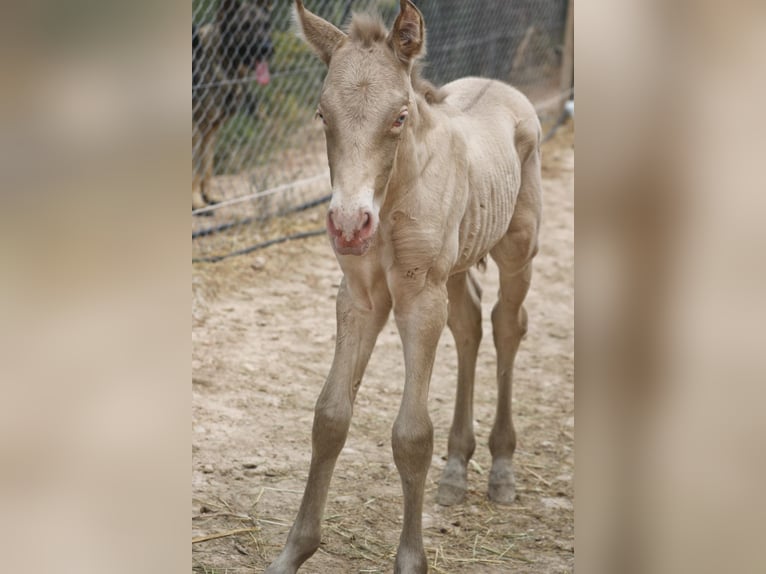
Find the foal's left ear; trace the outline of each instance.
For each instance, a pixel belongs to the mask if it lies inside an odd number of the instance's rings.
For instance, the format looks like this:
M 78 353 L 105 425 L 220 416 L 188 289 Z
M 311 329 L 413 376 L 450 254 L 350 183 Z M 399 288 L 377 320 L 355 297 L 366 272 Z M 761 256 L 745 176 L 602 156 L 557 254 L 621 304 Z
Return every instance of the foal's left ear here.
M 423 16 L 416 6 L 409 0 L 400 0 L 400 12 L 388 37 L 389 44 L 402 62 L 409 65 L 415 59 L 425 53 L 425 29 Z

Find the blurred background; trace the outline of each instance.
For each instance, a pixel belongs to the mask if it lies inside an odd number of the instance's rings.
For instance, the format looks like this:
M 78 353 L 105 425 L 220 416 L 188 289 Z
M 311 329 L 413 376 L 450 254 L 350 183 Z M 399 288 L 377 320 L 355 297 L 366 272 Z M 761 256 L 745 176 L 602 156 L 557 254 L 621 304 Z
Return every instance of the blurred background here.
M 0 407 L 0 495 L 5 570 L 17 572 L 189 572 L 190 365 L 188 228 L 181 202 L 189 187 L 189 27 L 212 19 L 181 1 L 167 2 L 31 2 L 10 4 L 0 25 L 0 67 L 4 81 L 0 96 L 0 269 L 0 356 L 3 365 Z M 763 2 L 592 0 L 577 6 L 578 126 L 577 224 L 576 559 L 578 572 L 714 573 L 766 571 L 763 542 L 766 418 L 764 414 L 766 292 L 763 159 L 766 128 L 766 15 Z M 230 253 L 236 244 L 230 240 L 218 240 L 195 256 Z M 216 167 L 218 178 L 252 168 L 222 161 Z M 279 43 L 275 39 L 270 84 L 279 83 Z M 195 216 L 192 226 L 211 226 L 216 217 Z M 251 194 L 280 185 L 256 180 Z M 310 126 L 315 101 L 310 99 L 303 123 Z M 509 0 L 494 4 L 502 8 L 525 4 Z M 273 2 L 277 14 L 291 2 Z
M 193 257 L 195 261 L 217 260 L 296 233 L 323 231 L 324 212 L 317 206 L 329 201 L 330 190 L 323 129 L 314 116 L 326 69 L 297 35 L 291 20 L 291 2 L 253 2 L 255 8 L 245 13 L 237 1 L 193 0 L 193 175 L 207 197 L 218 204 L 193 204 L 192 231 Z M 417 3 L 424 16 L 428 40 L 424 76 L 438 85 L 469 75 L 501 79 L 519 88 L 533 101 L 546 128 L 558 118 L 565 100 L 573 94 L 573 44 L 566 45 L 567 16 L 571 9 L 569 0 L 422 0 Z M 399 0 L 314 0 L 307 2 L 307 8 L 343 29 L 354 12 L 369 11 L 380 14 L 389 28 L 399 11 Z

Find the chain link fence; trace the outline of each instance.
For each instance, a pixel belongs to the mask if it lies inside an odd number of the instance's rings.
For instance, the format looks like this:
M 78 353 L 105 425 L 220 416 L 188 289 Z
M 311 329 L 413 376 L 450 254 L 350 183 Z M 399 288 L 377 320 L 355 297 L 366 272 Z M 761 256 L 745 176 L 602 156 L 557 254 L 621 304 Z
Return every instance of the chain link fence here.
M 292 0 L 193 0 L 193 180 L 192 255 L 194 261 L 213 261 L 291 237 L 323 232 L 324 210 L 320 205 L 329 200 L 330 188 L 323 131 L 313 116 L 326 69 L 295 34 L 292 22 Z M 497 78 L 517 86 L 535 103 L 544 123 L 556 114 L 561 100 L 561 75 L 568 0 L 415 0 L 425 19 L 428 37 L 425 77 L 438 85 L 469 74 Z M 339 26 L 347 24 L 353 12 L 378 11 L 389 27 L 399 11 L 399 0 L 306 0 L 307 8 Z

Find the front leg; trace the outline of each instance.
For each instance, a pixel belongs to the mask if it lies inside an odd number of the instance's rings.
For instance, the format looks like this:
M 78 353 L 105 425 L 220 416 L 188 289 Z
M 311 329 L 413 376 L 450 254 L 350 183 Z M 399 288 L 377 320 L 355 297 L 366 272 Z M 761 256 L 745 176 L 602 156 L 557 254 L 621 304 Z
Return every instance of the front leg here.
M 405 383 L 400 409 L 392 430 L 392 444 L 394 459 L 400 474 L 404 498 L 404 521 L 396 559 L 395 572 L 403 574 L 421 574 L 427 572 L 428 568 L 422 537 L 422 511 L 426 478 L 433 452 L 433 427 L 428 413 L 427 400 L 432 369 L 439 339 L 447 320 L 447 290 L 444 284 L 428 284 L 418 293 L 394 293 L 395 302 L 394 307 L 395 318 L 403 343 L 405 366 Z
M 345 442 L 352 417 L 353 403 L 378 335 L 389 315 L 391 304 L 390 296 L 384 281 L 373 281 L 363 290 L 369 297 L 361 302 L 354 300 L 346 278 L 344 277 L 337 296 L 337 331 L 335 355 L 330 372 L 316 404 L 312 435 L 312 456 L 307 484 L 298 514 L 283 551 L 267 569 L 265 574 L 292 574 L 318 549 L 321 538 L 321 523 L 330 483 L 335 464 Z

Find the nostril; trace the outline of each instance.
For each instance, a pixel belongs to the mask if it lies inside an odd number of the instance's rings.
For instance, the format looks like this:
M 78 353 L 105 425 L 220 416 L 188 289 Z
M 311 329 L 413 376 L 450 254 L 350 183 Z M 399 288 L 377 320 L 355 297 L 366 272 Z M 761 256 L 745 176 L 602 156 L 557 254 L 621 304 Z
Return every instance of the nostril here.
M 371 226 L 372 220 L 371 214 L 369 212 L 365 212 L 362 224 L 361 229 L 364 230 Z

